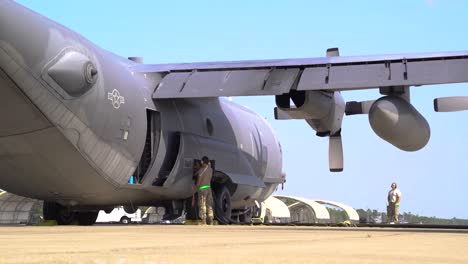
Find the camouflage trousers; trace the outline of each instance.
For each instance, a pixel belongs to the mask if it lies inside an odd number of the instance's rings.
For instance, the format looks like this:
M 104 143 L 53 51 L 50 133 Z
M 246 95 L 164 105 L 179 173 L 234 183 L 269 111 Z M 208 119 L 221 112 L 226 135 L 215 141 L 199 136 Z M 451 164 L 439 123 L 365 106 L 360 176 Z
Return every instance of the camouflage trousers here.
M 398 223 L 399 209 L 399 205 L 395 204 L 397 203 L 390 202 L 387 208 L 388 223 L 389 222 L 391 222 Z
M 207 222 L 211 224 L 213 223 L 213 200 L 211 187 L 206 189 L 200 190 L 198 192 L 198 199 L 199 217 L 201 218 L 202 224 L 207 224 Z

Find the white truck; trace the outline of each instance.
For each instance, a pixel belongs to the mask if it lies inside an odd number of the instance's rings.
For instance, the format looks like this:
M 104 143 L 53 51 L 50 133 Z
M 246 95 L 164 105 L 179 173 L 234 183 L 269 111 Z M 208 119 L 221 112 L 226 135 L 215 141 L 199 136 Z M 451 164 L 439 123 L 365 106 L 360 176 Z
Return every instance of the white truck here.
M 125 211 L 123 206 L 121 206 L 114 208 L 109 214 L 102 210 L 100 210 L 97 218 L 96 223 L 116 223 L 129 224 L 133 222 L 134 223 L 138 223 L 142 221 L 141 214 L 141 210 L 137 209 L 135 213 L 130 214 Z

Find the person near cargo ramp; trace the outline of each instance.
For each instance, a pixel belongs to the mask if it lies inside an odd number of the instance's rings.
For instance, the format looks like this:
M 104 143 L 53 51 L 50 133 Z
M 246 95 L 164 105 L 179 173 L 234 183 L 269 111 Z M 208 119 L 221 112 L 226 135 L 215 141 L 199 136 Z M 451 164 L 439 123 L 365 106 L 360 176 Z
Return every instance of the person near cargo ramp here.
M 397 185 L 394 181 L 391 185 L 391 189 L 388 193 L 387 199 L 388 201 L 387 213 L 388 217 L 388 222 L 391 224 L 398 223 L 399 209 L 400 201 L 402 196 L 401 191 L 397 189 Z
M 209 157 L 204 156 L 202 159 L 202 164 L 198 172 L 198 177 L 196 186 L 198 191 L 198 199 L 199 215 L 202 224 L 213 224 L 213 200 L 211 187 L 210 183 L 213 175 L 213 171 L 210 165 Z

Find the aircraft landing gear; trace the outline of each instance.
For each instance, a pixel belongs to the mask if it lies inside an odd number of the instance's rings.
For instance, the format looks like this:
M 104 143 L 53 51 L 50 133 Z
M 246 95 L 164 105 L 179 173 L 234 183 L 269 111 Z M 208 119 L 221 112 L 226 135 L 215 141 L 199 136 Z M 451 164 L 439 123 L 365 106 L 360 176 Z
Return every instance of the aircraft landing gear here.
M 231 196 L 229 190 L 223 185 L 221 185 L 218 189 L 214 191 L 214 206 L 215 216 L 218 221 L 218 223 L 223 224 L 230 224 L 231 222 L 231 216 L 232 212 L 231 203 Z
M 43 204 L 43 216 L 44 220 L 56 220 L 56 216 L 57 204 L 53 202 L 48 202 L 44 201 Z
M 44 201 L 43 208 L 43 214 L 44 220 L 53 220 L 57 221 L 57 224 L 62 225 L 69 225 L 78 220 L 78 225 L 93 225 L 96 221 L 98 215 L 98 211 L 92 211 L 76 212 L 69 209 L 71 208 L 66 207 L 54 202 L 48 202 Z
M 95 224 L 96 221 L 98 216 L 98 211 L 90 211 L 88 212 L 78 212 L 77 214 L 77 218 L 79 225 L 86 226 L 92 225 Z
M 57 204 L 56 219 L 57 223 L 60 225 L 69 225 L 73 223 L 76 219 L 76 213 L 71 210 L 68 208 Z

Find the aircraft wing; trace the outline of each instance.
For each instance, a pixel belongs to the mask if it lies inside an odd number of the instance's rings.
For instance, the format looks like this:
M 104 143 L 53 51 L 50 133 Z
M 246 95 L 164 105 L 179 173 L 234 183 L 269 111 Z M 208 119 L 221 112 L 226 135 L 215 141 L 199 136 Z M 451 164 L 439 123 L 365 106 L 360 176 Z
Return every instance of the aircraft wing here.
M 327 57 L 319 58 L 227 62 L 217 62 L 149 65 L 139 64 L 132 66 L 132 71 L 147 74 L 156 74 L 158 83 L 153 94 L 153 99 L 215 97 L 227 96 L 276 95 L 275 119 L 303 119 L 317 132 L 317 136 L 329 136 L 329 163 L 331 171 L 343 171 L 343 152 L 341 134 L 342 115 L 368 114 L 371 126 L 378 136 L 404 151 L 415 151 L 425 146 L 429 140 L 430 130 L 427 122 L 410 103 L 409 86 L 468 82 L 468 51 L 418 54 L 383 55 L 355 57 L 340 57 L 337 47 L 327 50 Z M 384 96 L 380 99 L 360 102 L 345 102 L 339 91 L 378 88 Z M 468 97 L 438 98 L 434 100 L 435 111 L 451 111 L 468 110 Z M 290 98 L 294 104 L 290 106 Z
M 310 90 L 333 91 L 406 86 L 468 82 L 468 51 L 453 52 L 387 55 L 348 57 L 331 56 L 320 58 L 270 60 L 193 63 L 169 64 L 138 64 L 132 67 L 133 71 L 143 73 L 162 73 L 162 78 L 153 96 L 155 99 L 172 98 L 185 98 L 231 96 L 270 95 L 279 95 L 287 93 L 293 90 L 304 91 Z

